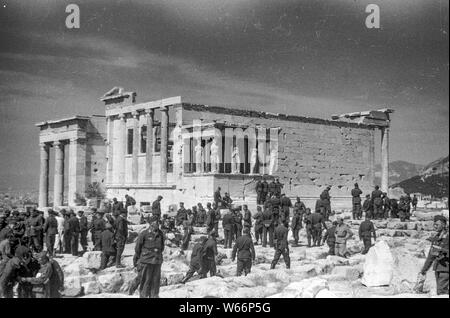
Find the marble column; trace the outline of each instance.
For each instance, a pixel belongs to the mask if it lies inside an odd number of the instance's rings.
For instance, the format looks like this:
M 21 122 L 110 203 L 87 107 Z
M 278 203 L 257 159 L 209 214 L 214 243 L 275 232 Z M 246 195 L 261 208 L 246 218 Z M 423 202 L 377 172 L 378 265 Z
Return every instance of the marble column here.
M 75 205 L 75 201 L 76 197 L 75 193 L 79 193 L 80 195 L 84 195 L 85 191 L 86 181 L 86 148 L 85 139 L 77 138 L 71 138 L 69 146 L 69 157 L 68 186 L 68 199 L 69 205 Z
M 44 143 L 40 143 L 40 172 L 39 195 L 39 207 L 48 207 L 48 203 L 49 173 L 49 146 Z
M 113 173 L 114 151 L 113 147 L 114 141 L 113 143 L 114 137 L 114 122 L 112 116 L 108 116 L 107 119 L 107 130 L 108 128 L 107 135 L 107 179 L 106 177 L 107 183 L 111 184 L 114 182 L 113 179 Z
M 168 141 L 169 133 L 168 135 L 169 126 L 169 122 L 168 107 L 164 106 L 160 108 L 161 114 L 161 136 L 160 159 L 160 184 L 167 184 L 167 175 L 168 155 Z
M 133 119 L 133 142 L 132 163 L 132 182 L 133 184 L 137 184 L 138 182 L 139 162 L 138 163 L 139 145 L 139 141 L 140 137 L 139 130 L 139 114 L 138 112 L 134 112 L 132 113 Z
M 154 110 L 149 108 L 146 112 L 147 124 L 147 128 L 146 149 L 146 183 L 152 183 L 152 176 L 153 148 L 153 134 L 154 114 Z
M 125 158 L 127 150 L 127 135 L 126 122 L 126 118 L 125 114 L 121 113 L 123 114 L 119 114 L 120 125 L 118 142 L 119 146 L 118 156 L 119 162 L 118 168 L 119 178 L 119 184 L 124 184 L 125 182 Z
M 389 182 L 389 127 L 385 127 L 381 128 L 381 189 L 382 191 L 387 193 L 388 192 Z
M 60 141 L 56 141 L 53 143 L 55 150 L 55 162 L 54 185 L 54 205 L 55 207 L 63 205 L 64 185 L 64 144 Z

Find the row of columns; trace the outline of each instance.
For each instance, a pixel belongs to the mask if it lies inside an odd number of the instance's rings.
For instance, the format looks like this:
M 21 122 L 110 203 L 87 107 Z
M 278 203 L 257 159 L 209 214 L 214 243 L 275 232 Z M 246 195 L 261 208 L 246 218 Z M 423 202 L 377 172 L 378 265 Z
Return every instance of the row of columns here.
M 125 113 L 122 113 L 117 116 L 120 121 L 119 132 L 119 137 L 116 143 L 113 141 L 114 131 L 113 118 L 107 116 L 108 136 L 107 150 L 108 158 L 107 163 L 108 179 L 108 183 L 113 184 L 113 174 L 119 172 L 119 184 L 125 185 L 125 158 L 127 154 L 127 124 L 126 126 L 127 117 Z M 169 123 L 168 106 L 160 107 L 161 115 L 161 136 L 160 159 L 160 184 L 167 184 L 168 149 L 169 129 Z M 145 179 L 148 184 L 152 183 L 153 147 L 154 108 L 145 110 L 147 131 L 146 134 L 146 158 L 145 162 L 146 168 Z M 132 184 L 138 184 L 139 168 L 138 164 L 139 144 L 140 135 L 139 132 L 139 119 L 141 114 L 137 112 L 132 112 L 131 117 L 133 120 L 133 141 L 132 164 Z M 118 162 L 119 171 L 115 172 L 113 169 L 113 145 L 119 146 L 119 164 Z

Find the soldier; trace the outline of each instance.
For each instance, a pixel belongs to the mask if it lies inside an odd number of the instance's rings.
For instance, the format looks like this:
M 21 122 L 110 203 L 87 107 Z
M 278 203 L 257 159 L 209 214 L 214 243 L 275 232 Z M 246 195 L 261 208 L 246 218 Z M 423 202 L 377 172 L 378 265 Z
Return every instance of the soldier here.
M 331 227 L 327 229 L 323 238 L 323 243 L 325 243 L 326 242 L 329 248 L 328 256 L 329 255 L 335 255 L 335 247 L 336 237 L 335 235 L 336 227 L 338 223 L 335 221 L 333 221 Z
M 243 205 L 243 211 L 244 215 L 243 216 L 244 228 L 248 228 L 251 229 L 252 227 L 252 215 L 247 205 Z
M 331 189 L 331 187 L 329 186 L 321 193 L 320 198 L 322 202 L 323 207 L 325 210 L 324 214 L 325 220 L 328 220 L 329 216 L 331 213 L 331 198 L 329 194 L 329 192 Z
M 217 236 L 218 230 L 219 222 L 221 219 L 221 210 L 220 212 L 221 207 L 221 203 L 219 203 L 214 210 L 214 231 L 216 234 Z
M 375 190 L 373 191 L 371 196 L 373 209 L 373 218 L 377 219 L 381 219 L 381 215 L 383 214 L 382 208 L 383 208 L 382 194 L 383 194 L 381 190 L 379 190 L 379 185 L 375 186 Z
M 118 202 L 117 198 L 114 197 L 113 199 L 113 203 L 112 203 L 110 212 L 113 216 L 116 213 L 121 214 L 124 209 L 123 203 L 122 202 Z
M 78 211 L 78 212 L 80 228 L 80 243 L 82 247 L 84 254 L 87 250 L 88 244 L 87 240 L 88 226 L 88 222 L 87 218 L 84 214 L 84 212 L 85 211 L 82 210 Z
M 304 215 L 306 211 L 306 207 L 304 203 L 300 200 L 300 197 L 297 197 L 294 206 L 294 215 L 296 211 L 298 211 L 300 216 L 299 224 L 299 228 L 302 229 L 303 227 L 302 220 L 303 222 L 303 215 Z
M 59 295 L 58 288 L 59 290 L 59 281 L 56 273 L 53 268 L 52 263 L 46 253 L 47 252 L 43 252 L 38 255 L 38 260 L 41 267 L 35 277 L 24 277 L 19 280 L 22 282 L 27 282 L 33 284 L 33 292 L 35 298 L 52 298 L 52 296 Z
M 112 225 L 108 223 L 104 227 L 104 228 L 100 235 L 99 240 L 96 246 L 102 251 L 101 257 L 101 261 L 100 270 L 102 270 L 106 268 L 108 264 L 110 257 L 115 258 L 117 252 L 115 247 L 114 236 L 114 231 Z
M 262 241 L 262 246 L 265 247 L 267 246 L 267 234 L 269 234 L 269 243 L 270 247 L 274 247 L 273 243 L 274 223 L 274 218 L 272 210 L 270 203 L 269 203 L 267 207 L 264 211 L 262 217 L 263 226 Z
M 70 242 L 71 254 L 74 256 L 78 256 L 78 250 L 79 238 L 80 226 L 79 221 L 75 214 L 71 209 L 70 211 L 70 217 L 68 221 L 70 235 L 69 240 L 70 238 Z
M 335 234 L 336 237 L 335 250 L 336 255 L 339 256 L 346 258 L 349 256 L 349 252 L 347 251 L 346 244 L 348 240 L 353 234 L 349 227 L 345 224 L 344 225 L 343 218 L 338 216 L 337 221 L 338 225 L 337 223 Z
M 366 198 L 363 204 L 363 212 L 364 210 L 366 217 L 367 215 L 369 219 L 372 219 L 373 217 L 373 208 L 372 201 L 369 194 L 368 195 L 367 193 Z
M 207 211 L 206 220 L 207 232 L 211 232 L 214 228 L 214 220 L 215 212 L 211 207 L 211 203 L 208 202 L 207 205 Z
M 241 212 L 240 213 L 241 207 L 237 208 L 236 208 L 233 213 L 233 222 L 234 220 L 233 234 L 236 239 L 242 235 L 242 224 L 243 216 Z
M 447 219 L 441 215 L 434 216 L 434 228 L 437 233 L 435 237 L 433 238 L 431 247 L 429 253 L 420 273 L 424 280 L 426 273 L 432 265 L 435 272 L 437 291 L 437 295 L 449 294 L 449 235 L 447 225 Z
M 214 193 L 214 202 L 218 207 L 219 203 L 223 203 L 222 197 L 220 192 L 221 190 L 221 189 L 219 186 L 216 191 Z
M 178 226 L 182 225 L 185 220 L 187 220 L 187 211 L 184 206 L 184 202 L 180 202 L 179 205 L 180 207 L 177 212 L 176 219 L 176 226 Z
M 406 200 L 404 196 L 402 196 L 401 195 L 399 205 L 398 203 L 399 217 L 401 222 L 405 222 L 406 220 L 408 211 L 407 204 Z
M 409 193 L 407 193 L 405 197 L 407 211 L 406 218 L 408 220 L 410 220 L 411 210 L 411 205 L 412 199 Z
M 233 227 L 234 220 L 233 217 L 232 213 L 228 210 L 227 212 L 223 217 L 222 221 L 222 225 L 224 233 L 224 247 L 225 249 L 230 248 L 232 247 Z
M 135 206 L 136 204 L 136 200 L 132 197 L 127 194 L 125 196 L 125 211 L 129 212 L 128 211 L 128 207 L 131 206 Z
M 201 203 L 198 203 L 197 205 L 198 209 L 197 226 L 203 227 L 205 226 L 206 216 L 206 211 L 203 207 Z
M 308 247 L 311 247 L 311 241 L 313 234 L 313 229 L 311 221 L 311 210 L 308 208 L 307 208 L 303 218 L 303 222 L 305 223 L 305 227 L 307 236 Z
M 255 220 L 255 229 L 254 227 L 255 234 L 255 238 L 256 242 L 253 244 L 257 245 L 261 237 L 261 241 L 262 243 L 263 225 L 263 215 L 262 208 L 259 206 L 257 206 L 257 212 L 253 217 Z
M 191 211 L 192 210 L 187 210 L 187 219 L 183 221 L 183 228 L 184 232 L 182 242 L 181 248 L 182 250 L 186 250 L 188 249 L 190 240 L 192 235 L 194 231 L 192 226 L 194 221 L 194 217 Z
M 70 254 L 71 252 L 71 238 L 72 234 L 70 231 L 70 223 L 69 225 L 70 214 L 69 212 L 65 212 L 63 215 L 64 219 L 63 243 L 64 247 L 64 253 L 66 254 Z
M 365 222 L 364 220 L 360 225 L 359 230 L 359 236 L 360 240 L 362 240 L 364 245 L 364 249 L 362 252 L 363 255 L 367 253 L 369 250 L 371 246 L 371 238 L 373 233 L 374 242 L 376 239 L 376 233 L 374 225 L 370 220 L 366 214 Z
M 9 259 L 2 260 L 0 267 L 0 298 L 13 298 L 13 290 L 14 286 L 19 279 L 19 276 L 21 269 L 24 265 L 24 260 L 20 253 L 20 249 L 18 249 L 13 257 Z
M 114 223 L 113 228 L 114 226 L 114 237 L 116 245 L 116 250 L 117 248 L 115 260 L 116 264 L 116 268 L 121 268 L 125 267 L 125 266 L 121 264 L 121 259 L 124 249 L 127 237 L 128 237 L 128 223 L 126 219 L 120 214 L 116 211 Z
M 150 227 L 139 234 L 135 248 L 135 254 L 133 258 L 133 264 L 138 270 L 140 298 L 159 298 L 159 293 L 161 274 L 161 267 L 163 260 L 164 242 L 165 240 L 163 232 L 159 228 L 159 216 L 153 216 L 149 219 Z
M 271 264 L 271 269 L 274 269 L 279 260 L 279 259 L 282 254 L 287 269 L 291 268 L 290 267 L 289 247 L 287 237 L 288 239 L 288 226 L 287 222 L 283 223 L 281 222 L 277 227 L 274 234 L 275 242 L 275 251 L 274 258 Z
M 392 198 L 393 199 L 390 199 L 391 216 L 393 218 L 398 218 L 398 203 L 396 199 Z
M 383 201 L 383 218 L 385 219 L 389 218 L 390 204 L 390 200 L 386 192 L 384 192 L 383 195 L 382 199 Z
M 42 216 L 40 214 L 38 210 L 34 209 L 31 216 L 27 221 L 26 225 L 33 250 L 38 253 L 42 251 L 43 246 L 42 237 L 44 220 Z
M 249 228 L 244 228 L 244 235 L 238 237 L 235 244 L 233 248 L 231 259 L 233 263 L 237 255 L 237 267 L 236 276 L 241 276 L 243 270 L 245 276 L 251 272 L 252 263 L 255 259 L 255 252 Z
M 274 181 L 273 179 L 268 185 L 268 192 L 269 198 L 271 198 L 276 195 L 277 191 L 277 186 Z
M 225 192 L 224 196 L 222 200 L 223 204 L 224 202 L 225 207 L 226 207 L 230 208 L 233 201 L 230 196 L 229 193 Z
M 99 211 L 95 211 L 94 218 L 96 218 L 92 221 L 90 229 L 91 233 L 92 241 L 94 245 L 93 251 L 100 251 L 102 246 L 101 239 L 102 232 L 104 231 L 106 227 L 106 223 L 104 219 L 103 218 L 103 213 Z
M 351 192 L 352 198 L 352 204 L 353 206 L 352 211 L 352 215 L 354 220 L 362 218 L 361 217 L 361 199 L 360 194 L 361 196 L 362 192 L 359 188 L 358 182 L 354 184 L 354 188 Z
M 412 200 L 413 211 L 416 211 L 418 202 L 418 199 L 416 195 L 414 193 Z
M 292 246 L 298 246 L 299 236 L 299 230 L 301 229 L 302 225 L 302 217 L 301 213 L 299 209 L 294 209 L 294 213 L 291 224 L 291 228 L 293 233 L 294 241 L 294 245 Z
M 263 204 L 263 197 L 262 199 L 263 193 L 263 187 L 261 179 L 256 182 L 255 188 L 257 195 L 257 204 Z
M 54 254 L 55 237 L 58 231 L 58 223 L 55 217 L 55 213 L 51 208 L 48 212 L 49 215 L 45 221 L 43 228 L 44 234 L 45 232 L 46 242 L 47 251 L 52 257 Z
M 321 214 L 325 219 L 326 215 L 326 207 L 322 199 L 320 197 L 316 202 L 314 211 Z
M 311 227 L 313 242 L 313 246 L 320 246 L 322 237 L 322 225 L 326 230 L 327 228 L 323 215 L 317 212 L 314 212 L 308 216 Z M 310 247 L 310 240 L 308 240 L 308 247 Z
M 161 195 L 158 195 L 157 199 L 152 203 L 152 208 L 151 206 L 152 214 L 152 215 L 157 216 L 159 219 L 161 216 L 161 202 L 163 198 Z
M 274 226 L 277 226 L 279 222 L 280 218 L 281 202 L 279 198 L 275 195 L 274 194 L 270 200 L 271 208 L 272 209 Z
M 282 190 L 283 186 L 282 182 L 281 184 L 278 178 L 275 181 L 275 187 L 276 185 L 275 190 L 276 188 L 275 193 L 275 195 L 279 198 L 281 195 Z
M 266 180 L 267 179 L 263 178 L 262 185 L 262 204 L 264 204 L 266 202 L 267 196 L 269 192 L 269 185 Z
M 216 275 L 216 266 L 215 259 L 218 253 L 217 248 L 217 244 L 216 240 L 217 232 L 214 230 L 208 234 L 208 239 L 205 244 L 203 252 L 201 269 L 201 278 L 206 278 L 209 271 L 211 277 Z
M 38 272 L 40 268 L 39 262 L 33 257 L 31 251 L 28 247 L 22 245 L 17 247 L 15 254 L 15 256 L 22 260 L 22 265 L 18 272 L 18 277 L 34 277 Z M 30 283 L 26 282 L 21 282 L 19 278 L 19 282 L 17 290 L 18 298 L 33 298 L 34 296 L 32 291 L 33 287 Z
M 200 275 L 202 273 L 202 269 L 201 267 L 202 263 L 201 260 L 203 256 L 203 253 L 204 247 L 208 239 L 206 236 L 202 236 L 199 242 L 194 245 L 192 250 L 190 264 L 189 269 L 184 278 L 182 279 L 180 283 L 185 284 L 196 272 Z
M 290 208 L 292 207 L 292 203 L 289 197 L 282 193 L 280 201 L 281 211 L 280 215 L 281 217 L 281 222 L 284 222 L 285 220 L 288 222 L 289 222 L 290 216 Z
M 192 206 L 192 208 L 188 211 L 191 211 L 192 221 L 192 226 L 196 226 L 198 219 L 198 213 L 197 206 Z

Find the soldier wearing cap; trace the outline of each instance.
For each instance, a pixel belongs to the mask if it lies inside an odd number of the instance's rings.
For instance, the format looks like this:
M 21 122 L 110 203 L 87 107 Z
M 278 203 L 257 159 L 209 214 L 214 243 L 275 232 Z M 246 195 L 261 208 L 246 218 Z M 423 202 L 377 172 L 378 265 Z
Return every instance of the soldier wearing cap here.
M 376 184 L 375 189 L 372 193 L 371 198 L 372 198 L 373 210 L 374 218 L 379 219 L 381 219 L 381 215 L 383 214 L 383 202 L 382 198 L 383 192 L 380 190 L 378 184 L 377 186 Z
M 183 222 L 188 219 L 187 211 L 184 206 L 184 202 L 180 202 L 179 205 L 180 207 L 177 212 L 176 219 L 176 225 L 178 226 L 183 225 Z
M 369 219 L 373 219 L 373 207 L 371 198 L 369 194 L 367 194 L 362 208 L 365 213 L 365 214 Z
M 41 267 L 35 277 L 24 277 L 20 278 L 20 282 L 27 282 L 33 284 L 33 291 L 35 298 L 52 298 L 53 295 L 58 294 L 58 288 L 56 279 L 56 273 L 54 272 L 52 264 L 46 252 L 41 252 L 38 256 L 38 260 Z
M 222 221 L 222 225 L 224 233 L 224 247 L 225 249 L 230 248 L 232 247 L 233 229 L 234 225 L 234 221 L 233 214 L 228 210 L 223 217 Z
M 438 295 L 449 294 L 449 235 L 447 225 L 447 219 L 441 215 L 434 216 L 434 227 L 437 233 L 435 237 L 433 237 L 431 247 L 429 253 L 420 273 L 423 277 L 433 264 L 433 270 L 435 271 L 435 275 Z
M 32 213 L 30 218 L 28 218 L 26 222 L 26 226 L 31 245 L 34 251 L 37 252 L 41 252 L 43 247 L 42 237 L 43 231 L 44 220 L 42 216 L 39 212 L 41 212 L 35 209 L 34 209 Z
M 161 195 L 158 195 L 157 199 L 152 203 L 152 215 L 157 216 L 159 219 L 161 216 L 161 202 L 163 198 Z
M 55 217 L 55 213 L 51 208 L 48 212 L 48 216 L 44 223 L 43 230 L 45 234 L 45 238 L 46 242 L 47 251 L 52 257 L 54 254 L 54 250 L 56 234 L 58 233 L 58 223 Z
M 271 269 L 274 269 L 279 260 L 279 259 L 282 254 L 287 269 L 291 268 L 290 267 L 290 261 L 288 241 L 288 222 L 281 222 L 274 231 L 275 251 L 274 258 L 271 264 Z
M 261 196 L 262 200 L 261 204 L 264 204 L 266 201 L 269 191 L 269 185 L 265 178 L 263 178 L 262 183 L 262 191 Z
M 202 260 L 202 266 L 201 277 L 206 278 L 209 271 L 211 277 L 216 275 L 216 264 L 215 260 L 218 253 L 217 248 L 217 244 L 216 240 L 217 232 L 213 229 L 208 235 L 208 239 L 205 244 L 204 249 Z
M 213 208 L 212 210 L 211 204 L 209 201 L 207 204 L 206 225 L 207 227 L 207 232 L 209 232 L 214 229 L 214 224 L 215 212 Z
M 204 247 L 208 239 L 206 236 L 202 236 L 199 242 L 194 245 L 192 250 L 190 264 L 189 269 L 185 276 L 181 281 L 180 283 L 185 284 L 196 272 L 200 275 L 202 272 L 202 266 L 201 268 L 202 263 L 201 258 L 202 260 L 204 249 Z
M 346 246 L 348 240 L 353 234 L 349 226 L 344 223 L 342 217 L 338 217 L 337 219 L 338 225 L 337 223 L 335 234 L 336 238 L 335 245 L 335 255 L 347 258 L 349 254 L 349 253 Z
M 90 228 L 92 241 L 94 245 L 93 251 L 100 251 L 102 246 L 101 241 L 101 236 L 106 227 L 106 223 L 104 219 L 103 218 L 103 212 L 95 210 L 94 213 L 94 219 L 91 224 Z
M 360 190 L 358 183 L 355 183 L 354 186 L 354 190 L 353 188 L 351 192 L 352 198 L 352 215 L 354 220 L 362 218 L 361 217 L 361 199 L 360 195 L 362 194 L 361 188 Z
M 256 240 L 254 244 L 257 246 L 260 239 L 262 244 L 263 225 L 263 214 L 261 206 L 257 206 L 257 211 L 255 215 L 253 217 L 255 220 L 255 225 L 254 229 L 255 233 L 255 240 Z
M 104 226 L 104 230 L 100 233 L 99 242 L 95 243 L 98 249 L 99 247 L 102 252 L 101 256 L 101 260 L 100 271 L 106 268 L 108 264 L 109 258 L 116 258 L 116 251 L 114 239 L 114 231 L 112 225 L 108 223 Z
M 246 227 L 243 232 L 244 235 L 237 238 L 235 244 L 233 248 L 231 257 L 233 262 L 236 258 L 237 253 L 237 267 L 236 276 L 241 276 L 243 271 L 245 276 L 251 272 L 252 263 L 255 259 L 255 252 L 254 247 L 250 233 L 250 229 Z
M 119 211 L 115 211 L 114 217 L 115 217 L 113 226 L 114 230 L 114 237 L 116 245 L 117 250 L 115 260 L 116 264 L 116 268 L 121 268 L 125 267 L 121 264 L 121 259 L 124 249 L 127 237 L 128 237 L 128 223 L 126 219 L 125 219 L 123 215 L 119 214 Z M 159 220 L 159 216 L 158 217 Z
M 371 246 L 371 242 L 372 234 L 375 241 L 376 239 L 376 231 L 374 225 L 371 221 L 367 215 L 365 217 L 365 221 L 364 221 L 360 224 L 359 231 L 359 236 L 360 240 L 362 240 L 364 245 L 364 249 L 361 254 L 366 254 L 369 250 Z
M 163 255 L 165 238 L 163 233 L 159 228 L 159 216 L 151 216 L 149 220 L 150 227 L 139 234 L 135 248 L 135 254 L 133 260 L 133 264 L 138 270 L 140 298 L 155 298 L 159 297 L 159 293 L 161 273 L 161 266 L 163 262 Z

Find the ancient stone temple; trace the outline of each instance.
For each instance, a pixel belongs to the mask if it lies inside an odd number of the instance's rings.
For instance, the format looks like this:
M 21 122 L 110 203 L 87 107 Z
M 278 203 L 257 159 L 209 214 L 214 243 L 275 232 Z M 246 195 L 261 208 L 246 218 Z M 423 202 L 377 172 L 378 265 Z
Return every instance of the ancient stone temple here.
M 105 105 L 105 116 L 77 117 L 39 123 L 41 151 L 40 207 L 48 206 L 49 178 L 49 148 L 55 148 L 54 206 L 75 204 L 75 193 L 83 193 L 88 184 L 94 182 L 101 183 L 109 198 L 116 197 L 121 201 L 126 193 L 132 195 L 139 205 L 150 204 L 159 195 L 163 196 L 162 206 L 166 210 L 169 205 L 183 201 L 188 206 L 212 201 L 214 191 L 220 186 L 223 193 L 228 191 L 236 203 L 256 204 L 255 182 L 263 176 L 269 181 L 276 177 L 284 184 L 283 192 L 292 198 L 300 196 L 308 206 L 313 207 L 315 201 L 326 186 L 331 186 L 332 208 L 352 207 L 350 192 L 356 181 L 365 193 L 373 190 L 375 151 L 375 133 L 378 128 L 382 130 L 382 190 L 387 191 L 389 113 L 393 111 L 388 109 L 332 116 L 331 120 L 288 115 L 234 108 L 217 107 L 187 103 L 176 97 L 141 103 L 137 103 L 135 92 L 126 92 L 121 88 L 114 88 L 101 98 Z M 68 176 L 64 175 L 64 156 L 69 162 Z M 65 194 L 63 183 L 68 177 L 68 189 Z

